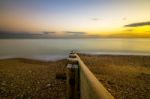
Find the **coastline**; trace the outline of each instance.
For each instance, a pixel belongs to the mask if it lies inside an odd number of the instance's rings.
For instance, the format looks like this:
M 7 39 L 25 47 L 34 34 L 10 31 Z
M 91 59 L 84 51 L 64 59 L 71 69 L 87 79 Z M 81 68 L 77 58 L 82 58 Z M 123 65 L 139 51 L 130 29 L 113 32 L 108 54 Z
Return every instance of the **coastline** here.
M 49 55 L 40 55 L 26 56 L 16 56 L 18 55 L 14 56 L 0 56 L 0 60 L 11 59 L 16 59 L 14 58 L 20 59 L 18 58 L 25 59 L 30 59 L 28 60 L 32 59 L 30 60 L 45 61 L 45 62 L 52 61 L 57 61 L 68 58 L 68 54 L 53 54 Z M 108 55 L 112 56 L 110 55 L 115 56 L 117 55 L 122 56 L 150 56 L 150 53 L 146 53 L 140 52 L 142 53 L 138 52 L 88 52 L 84 51 L 86 52 L 81 51 L 80 53 L 79 51 L 79 54 L 92 55 L 97 55 L 95 56 L 100 55 Z
M 0 60 L 11 59 L 23 59 L 34 60 L 47 62 L 50 61 L 57 61 L 65 59 L 69 56 L 67 55 L 38 55 L 36 56 L 19 56 L 21 57 L 15 56 L 0 56 Z

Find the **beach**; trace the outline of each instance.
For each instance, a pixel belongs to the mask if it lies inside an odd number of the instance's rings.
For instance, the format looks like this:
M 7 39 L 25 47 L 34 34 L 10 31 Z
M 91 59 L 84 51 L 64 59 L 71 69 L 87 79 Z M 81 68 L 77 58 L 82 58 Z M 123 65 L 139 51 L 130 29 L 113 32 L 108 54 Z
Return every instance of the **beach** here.
M 126 55 L 90 55 L 80 54 L 80 56 L 81 58 L 88 67 L 94 74 L 97 78 L 106 88 L 116 99 L 149 99 L 150 95 L 150 56 L 144 56 Z
M 17 58 L 19 59 L 8 59 L 0 60 L 0 99 L 66 99 L 66 81 L 62 79 L 56 79 L 56 74 L 59 73 L 65 73 L 66 67 L 65 69 L 66 64 L 66 60 L 55 61 L 51 62 L 52 61 L 46 62 L 33 60 L 25 59 L 21 59 Z
M 0 60 L 0 99 L 55 99 L 66 99 L 66 79 L 58 79 L 57 80 L 56 75 L 60 73 L 66 73 L 67 60 L 65 59 L 54 61 L 43 61 L 27 59 L 19 58 L 15 58 L 13 59 L 6 59 Z M 150 95 L 150 56 L 122 55 L 98 55 L 78 54 L 87 66 L 93 73 L 96 77 L 113 96 L 117 99 L 149 99 Z

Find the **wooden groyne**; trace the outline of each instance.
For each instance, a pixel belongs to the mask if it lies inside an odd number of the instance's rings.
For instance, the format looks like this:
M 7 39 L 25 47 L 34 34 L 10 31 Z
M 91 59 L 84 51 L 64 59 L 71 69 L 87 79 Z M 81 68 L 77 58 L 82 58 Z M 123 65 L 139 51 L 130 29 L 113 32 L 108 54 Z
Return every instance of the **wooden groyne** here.
M 101 83 L 87 67 L 84 63 L 76 53 L 70 53 L 68 60 L 67 71 L 67 95 L 68 99 L 114 99 L 114 98 L 106 89 Z

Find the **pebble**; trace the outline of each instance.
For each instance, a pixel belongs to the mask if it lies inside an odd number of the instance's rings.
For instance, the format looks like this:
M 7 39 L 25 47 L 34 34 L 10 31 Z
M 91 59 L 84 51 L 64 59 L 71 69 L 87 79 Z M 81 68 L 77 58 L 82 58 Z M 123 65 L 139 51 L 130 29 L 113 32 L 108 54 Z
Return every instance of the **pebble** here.
M 51 85 L 52 84 L 47 84 L 46 87 L 50 87 Z

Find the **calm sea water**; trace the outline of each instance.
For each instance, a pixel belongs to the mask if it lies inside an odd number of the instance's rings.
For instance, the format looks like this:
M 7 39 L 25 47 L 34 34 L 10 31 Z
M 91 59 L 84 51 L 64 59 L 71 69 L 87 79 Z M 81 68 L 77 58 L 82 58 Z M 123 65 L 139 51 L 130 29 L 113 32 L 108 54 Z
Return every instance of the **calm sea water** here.
M 76 50 L 79 52 L 85 53 L 102 54 L 139 54 L 150 55 L 150 39 L 2 39 L 4 40 L 0 40 L 0 58 L 19 57 L 31 58 L 48 60 L 53 59 L 66 57 L 71 50 Z

